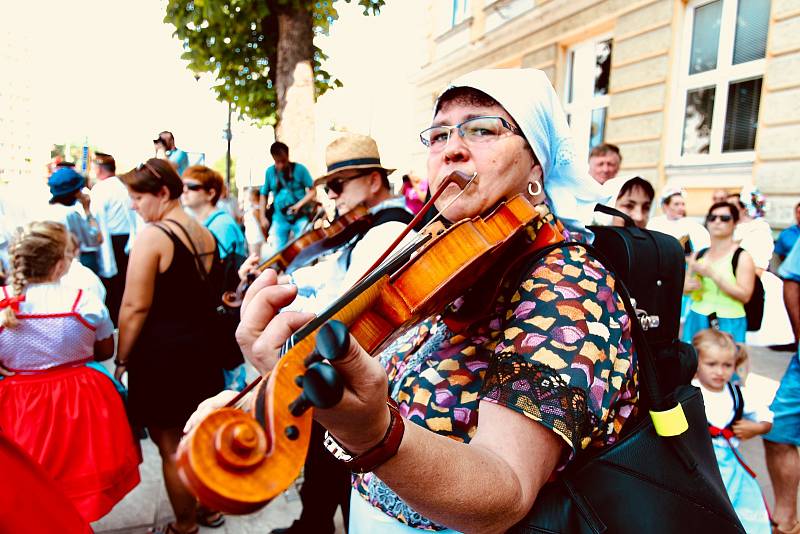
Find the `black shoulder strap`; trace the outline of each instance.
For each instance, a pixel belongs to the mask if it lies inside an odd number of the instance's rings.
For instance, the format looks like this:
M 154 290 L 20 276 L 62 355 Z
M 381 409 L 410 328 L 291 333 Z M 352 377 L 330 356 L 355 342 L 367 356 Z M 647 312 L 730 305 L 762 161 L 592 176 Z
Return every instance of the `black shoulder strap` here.
M 152 224 L 154 225 L 153 226 L 159 229 L 172 239 L 179 239 L 175 233 L 169 228 L 165 226 L 163 226 L 160 222 L 156 222 Z
M 276 182 L 275 195 L 280 189 L 280 187 L 286 188 L 290 186 L 293 180 L 294 172 L 294 162 L 289 162 L 285 171 L 281 171 L 275 170 Z M 287 179 L 284 181 L 284 173 Z
M 706 247 L 698 251 L 696 256 L 694 260 L 698 260 L 702 257 L 708 252 L 709 248 Z
M 393 207 L 380 210 L 372 216 L 372 224 L 362 232 L 361 232 L 344 247 L 338 261 L 343 265 L 345 269 L 349 269 L 351 259 L 351 255 L 355 246 L 366 234 L 370 230 L 385 223 L 396 221 L 406 224 L 410 223 L 413 218 L 412 214 L 403 208 L 397 207 Z
M 744 410 L 744 401 L 740 386 L 732 384 L 728 381 L 727 385 L 730 393 L 733 399 L 734 411 L 734 415 L 728 427 L 731 427 L 734 423 L 742 418 Z
M 199 254 L 188 232 L 177 220 L 169 218 L 164 220 L 172 222 L 179 228 L 187 239 L 191 248 L 192 253 L 195 260 L 197 270 L 203 281 L 206 281 L 208 277 L 208 272 L 206 272 L 205 267 L 201 258 L 201 255 L 206 255 L 209 253 Z M 216 252 L 216 239 L 212 232 L 212 237 L 214 237 L 215 243 L 215 247 L 213 252 Z
M 734 253 L 732 259 L 732 265 L 734 276 L 735 276 L 739 258 L 741 254 L 745 250 L 741 247 L 738 247 L 736 251 Z
M 403 208 L 397 207 L 382 209 L 374 215 L 372 227 L 378 226 L 385 223 L 396 221 L 406 224 L 410 223 L 414 216 L 410 212 Z

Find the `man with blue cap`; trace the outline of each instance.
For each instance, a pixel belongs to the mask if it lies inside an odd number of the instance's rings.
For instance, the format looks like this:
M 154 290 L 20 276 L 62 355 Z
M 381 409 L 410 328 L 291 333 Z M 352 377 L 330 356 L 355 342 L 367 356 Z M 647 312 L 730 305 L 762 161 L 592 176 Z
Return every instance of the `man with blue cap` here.
M 52 197 L 49 202 L 52 206 L 48 214 L 50 220 L 62 223 L 77 237 L 80 247 L 80 262 L 95 273 L 99 273 L 99 264 L 98 253 L 102 238 L 98 224 L 90 211 L 90 197 L 82 192 L 86 179 L 69 166 L 61 166 L 48 178 L 48 184 Z

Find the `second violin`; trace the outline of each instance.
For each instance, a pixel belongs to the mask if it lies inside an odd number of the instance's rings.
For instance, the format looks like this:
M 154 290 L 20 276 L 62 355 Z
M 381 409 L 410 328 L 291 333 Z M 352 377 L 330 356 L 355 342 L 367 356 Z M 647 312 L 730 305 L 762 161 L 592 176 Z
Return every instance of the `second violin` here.
M 311 229 L 289 243 L 286 247 L 269 258 L 258 266 L 255 273 L 251 273 L 247 279 L 241 281 L 236 290 L 227 292 L 222 297 L 223 304 L 229 307 L 234 308 L 241 306 L 244 295 L 252 282 L 258 275 L 268 268 L 272 268 L 280 273 L 288 272 L 307 264 L 326 252 L 342 245 L 354 237 L 367 231 L 371 224 L 371 215 L 365 207 L 358 206 L 352 210 L 336 218 L 327 226 Z

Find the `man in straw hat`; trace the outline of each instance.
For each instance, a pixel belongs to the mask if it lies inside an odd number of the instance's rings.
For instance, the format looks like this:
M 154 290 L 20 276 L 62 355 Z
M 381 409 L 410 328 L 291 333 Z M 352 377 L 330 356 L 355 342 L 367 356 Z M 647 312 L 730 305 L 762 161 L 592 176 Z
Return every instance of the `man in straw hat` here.
M 330 143 L 326 150 L 327 173 L 313 181 L 314 186 L 324 186 L 329 198 L 335 202 L 337 212 L 340 216 L 359 206 L 365 206 L 372 215 L 371 226 L 364 232 L 322 258 L 315 264 L 298 269 L 291 274 L 291 282 L 298 287 L 298 297 L 289 308 L 294 310 L 319 312 L 340 296 L 360 278 L 406 227 L 413 217 L 406 207 L 404 196 L 392 196 L 388 176 L 393 170 L 382 165 L 376 142 L 370 136 L 347 134 Z M 306 461 L 304 482 L 300 492 L 303 507 L 302 516 L 287 528 L 273 529 L 275 534 L 308 532 L 331 533 L 335 531 L 333 520 L 337 507 L 341 505 L 345 524 L 348 518 L 350 491 L 350 472 L 333 458 L 323 447 L 324 429 L 315 423 L 312 429 L 311 441 Z

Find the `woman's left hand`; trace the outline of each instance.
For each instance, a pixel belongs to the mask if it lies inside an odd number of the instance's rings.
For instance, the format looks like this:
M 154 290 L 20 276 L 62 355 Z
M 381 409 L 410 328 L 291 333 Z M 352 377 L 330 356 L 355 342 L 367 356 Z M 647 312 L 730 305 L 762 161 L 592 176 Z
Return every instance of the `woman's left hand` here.
M 10 377 L 15 375 L 15 373 L 1 364 L 0 365 L 0 376 L 6 377 Z
M 286 312 L 278 314 L 279 310 L 293 301 L 297 293 L 296 286 L 279 284 L 276 271 L 267 268 L 252 284 L 245 295 L 241 308 L 241 320 L 236 332 L 236 339 L 243 353 L 261 375 L 271 371 L 281 356 L 281 348 L 293 333 L 313 318 L 314 314 L 299 312 Z
M 114 373 L 114 377 L 117 381 L 121 381 L 123 376 L 127 371 L 127 366 L 125 365 L 116 365 Z
M 713 271 L 711 267 L 707 264 L 698 262 L 694 260 L 689 260 L 689 267 L 693 272 L 705 277 L 709 277 Z
M 387 404 L 388 379 L 385 370 L 378 360 L 370 356 L 358 343 L 354 337 L 350 336 L 348 349 L 331 362 L 344 382 L 345 389 L 341 401 L 331 409 L 315 409 L 315 419 L 319 422 L 349 451 L 358 454 L 367 451 L 382 440 L 389 426 L 390 416 Z
M 735 436 L 741 440 L 746 440 L 766 432 L 763 429 L 764 423 L 752 421 L 744 419 L 740 419 L 733 424 L 732 429 Z

